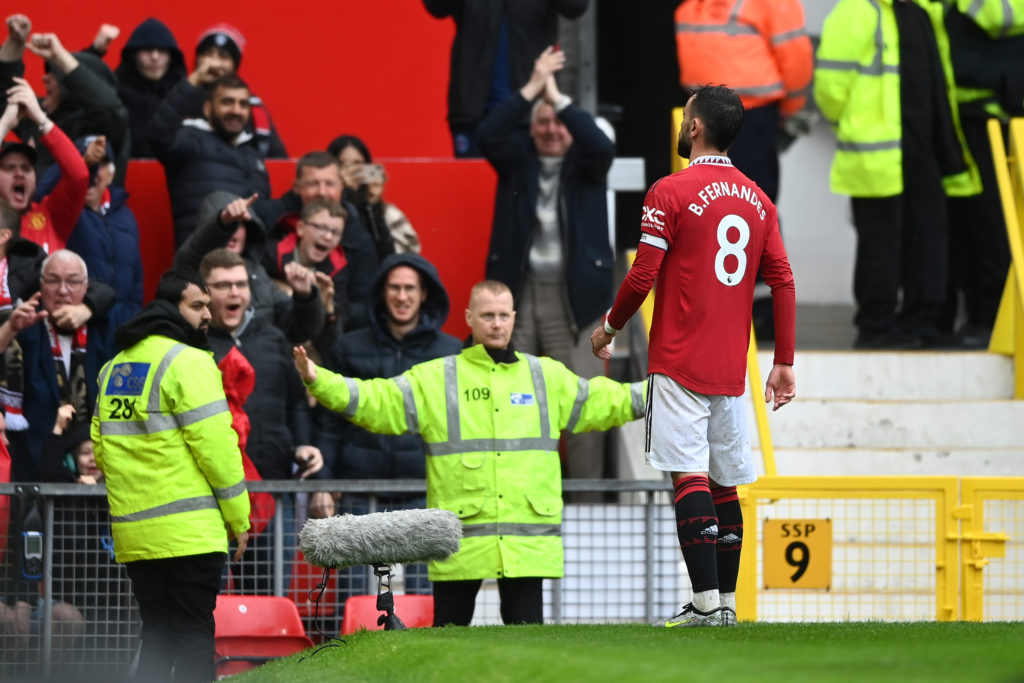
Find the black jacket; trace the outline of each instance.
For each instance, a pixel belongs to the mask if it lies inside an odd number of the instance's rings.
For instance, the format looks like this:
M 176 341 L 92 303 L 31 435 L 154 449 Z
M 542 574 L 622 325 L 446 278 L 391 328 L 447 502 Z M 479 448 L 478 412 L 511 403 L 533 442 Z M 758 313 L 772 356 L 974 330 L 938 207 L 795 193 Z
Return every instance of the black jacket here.
M 243 407 L 252 425 L 246 452 L 264 480 L 290 479 L 292 473 L 295 446 L 311 443 L 310 409 L 307 402 L 305 389 L 292 361 L 292 347 L 283 333 L 270 322 L 254 317 L 250 311 L 235 336 L 211 326 L 207 337 L 218 364 L 235 345 L 253 367 L 255 374 L 255 387 Z
M 118 78 L 118 94 L 128 113 L 132 141 L 131 158 L 153 158 L 155 154 L 149 140 L 148 129 L 149 122 L 161 102 L 171 89 L 187 76 L 184 57 L 170 29 L 156 18 L 148 18 L 135 28 L 121 52 L 121 61 L 115 72 Z M 163 48 L 170 52 L 170 65 L 164 77 L 154 83 L 141 75 L 135 65 L 136 54 L 142 48 Z
M 319 290 L 315 285 L 309 296 L 290 296 L 275 284 L 261 262 L 266 249 L 267 233 L 261 220 L 255 214 L 246 227 L 246 242 L 243 254 L 250 280 L 251 305 L 256 316 L 270 321 L 283 331 L 291 342 L 300 343 L 319 335 L 325 323 L 324 309 Z M 196 230 L 176 252 L 173 267 L 180 270 L 198 271 L 201 260 L 209 251 L 226 246 L 237 229 L 236 225 L 223 225 L 220 220 L 220 211 L 238 197 L 228 192 L 216 191 L 207 196 L 200 207 Z
M 545 48 L 558 42 L 558 15 L 574 19 L 584 13 L 589 0 L 476 0 L 470 3 L 463 0 L 422 0 L 428 12 L 436 18 L 453 17 L 457 27 L 451 52 L 448 100 L 450 123 L 461 124 L 477 122 L 485 116 L 501 21 L 505 20 L 510 76 L 510 88 L 517 89 L 527 82 L 533 70 L 534 61 Z
M 397 376 L 417 363 L 461 352 L 462 342 L 440 330 L 448 315 L 450 302 L 434 266 L 420 256 L 413 254 L 395 254 L 384 260 L 377 271 L 369 327 L 344 335 L 326 359 L 326 367 L 350 377 L 363 379 Z M 321 444 L 328 478 L 344 479 L 377 478 L 385 479 L 425 478 L 425 455 L 421 438 L 411 435 L 377 435 L 354 425 L 335 413 L 324 411 L 320 412 Z M 403 265 L 414 267 L 419 273 L 429 292 L 421 308 L 419 326 L 401 339 L 396 339 L 390 332 L 382 287 L 389 271 Z
M 116 167 L 114 185 L 123 186 L 130 150 L 130 139 L 128 125 L 128 113 L 118 96 L 116 77 L 100 58 L 89 52 L 78 52 L 74 54 L 80 65 L 68 74 L 54 73 L 60 82 L 61 97 L 60 105 L 49 117 L 71 140 L 90 135 L 105 135 Z M 56 162 L 48 148 L 40 141 L 37 126 L 26 117 L 16 128 L 16 133 L 25 143 L 33 139 L 38 155 L 36 167 L 37 177 L 41 177 Z M 0 82 L 7 81 L 11 75 L 19 75 L 24 69 L 22 62 L 0 62 Z
M 369 323 L 368 313 L 371 287 L 378 262 L 376 248 L 372 239 L 360 220 L 358 210 L 350 202 L 341 201 L 348 214 L 340 246 L 348 264 L 344 271 L 344 277 L 335 278 L 335 298 L 338 303 L 337 310 L 341 330 L 350 331 L 364 327 Z M 294 234 L 295 226 L 302 208 L 301 198 L 294 191 L 290 190 L 277 199 L 258 200 L 253 204 L 252 211 L 267 226 L 272 241 L 279 242 Z M 279 277 L 282 261 L 278 244 L 273 244 L 264 251 L 263 264 L 273 277 Z M 336 340 L 336 336 L 331 336 L 337 325 L 328 324 L 323 331 L 328 337 L 322 337 L 316 345 L 326 353 Z M 332 269 L 324 264 L 321 270 L 330 274 Z
M 945 17 L 945 26 L 948 34 L 950 53 L 956 83 L 959 87 L 984 89 L 994 91 L 997 103 L 1012 116 L 1024 116 L 1024 34 L 993 39 L 968 16 L 962 13 L 954 2 L 947 10 Z M 976 117 L 988 119 L 989 114 L 984 110 L 987 98 L 973 107 L 968 104 L 967 111 Z
M 187 114 L 206 97 L 206 91 L 183 80 L 171 90 L 150 120 L 149 132 L 154 151 L 165 168 L 174 221 L 175 246 L 180 247 L 196 227 L 199 206 L 205 197 L 215 190 L 224 190 L 239 196 L 248 196 L 256 192 L 261 196 L 268 196 L 270 191 L 269 179 L 261 152 L 252 142 L 251 135 L 243 132 L 233 144 L 214 132 L 206 120 L 186 119 Z
M 574 139 L 563 160 L 559 186 L 559 216 L 564 264 L 566 304 L 572 312 L 574 329 L 577 333 L 605 312 L 612 301 L 614 256 L 608 237 L 607 192 L 606 176 L 615 156 L 614 143 L 600 130 L 590 115 L 570 103 L 558 115 Z M 516 92 L 479 125 L 477 140 L 481 150 L 498 173 L 494 216 L 486 270 L 487 278 L 501 281 L 508 285 L 518 301 L 529 265 L 529 253 L 536 229 L 536 206 L 538 190 L 539 156 L 528 129 L 522 123 L 533 105 Z

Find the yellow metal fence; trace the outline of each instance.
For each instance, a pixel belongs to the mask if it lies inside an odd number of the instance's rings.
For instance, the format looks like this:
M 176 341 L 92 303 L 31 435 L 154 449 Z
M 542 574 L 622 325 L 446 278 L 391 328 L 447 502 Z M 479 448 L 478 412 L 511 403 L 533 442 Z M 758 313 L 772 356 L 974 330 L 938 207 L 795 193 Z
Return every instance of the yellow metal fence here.
M 742 491 L 745 524 L 744 552 L 737 594 L 739 614 L 742 620 L 793 621 L 883 620 L 887 621 L 1024 620 L 1024 477 L 994 478 L 918 477 L 766 477 Z M 766 580 L 766 573 L 781 566 L 793 587 Z M 785 538 L 778 538 L 780 526 L 770 520 L 784 520 Z M 828 578 L 816 584 L 815 571 Z
M 1011 265 L 989 347 L 991 352 L 1014 356 L 1015 371 L 1014 396 L 1018 399 L 1024 399 L 1024 117 L 1010 120 L 1008 146 L 1004 139 L 1000 122 L 994 119 L 989 121 L 988 130 L 999 193 L 1003 210 L 1011 256 Z

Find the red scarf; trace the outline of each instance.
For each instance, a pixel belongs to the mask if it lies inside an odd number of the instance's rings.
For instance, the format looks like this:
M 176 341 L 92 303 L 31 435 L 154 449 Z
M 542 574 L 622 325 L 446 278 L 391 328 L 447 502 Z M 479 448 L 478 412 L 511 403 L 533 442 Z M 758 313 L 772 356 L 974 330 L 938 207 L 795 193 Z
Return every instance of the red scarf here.
M 13 304 L 10 292 L 8 280 L 8 260 L 5 256 L 0 262 L 0 313 L 13 309 Z
M 87 325 L 82 325 L 72 333 L 71 350 L 68 364 L 65 366 L 61 343 L 60 334 L 49 316 L 45 322 L 55 366 L 55 369 L 61 404 L 72 404 L 75 409 L 74 423 L 88 422 L 91 415 L 91 407 L 88 403 L 87 392 L 87 385 L 85 376 L 87 347 Z
M 262 481 L 260 474 L 247 455 L 246 449 L 250 428 L 250 420 L 242 407 L 255 387 L 255 372 L 252 366 L 237 347 L 233 347 L 217 366 L 222 371 L 222 379 L 232 419 L 232 427 L 237 432 L 246 481 Z M 250 492 L 250 534 L 255 535 L 263 531 L 273 517 L 275 510 L 275 501 L 271 494 L 264 492 Z

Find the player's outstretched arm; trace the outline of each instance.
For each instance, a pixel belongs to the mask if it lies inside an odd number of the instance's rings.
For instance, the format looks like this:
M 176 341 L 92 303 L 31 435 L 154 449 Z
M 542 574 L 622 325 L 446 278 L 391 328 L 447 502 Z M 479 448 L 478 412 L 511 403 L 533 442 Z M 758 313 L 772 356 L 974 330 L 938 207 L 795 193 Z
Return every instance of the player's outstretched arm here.
M 770 404 L 774 399 L 773 412 L 791 401 L 795 396 L 795 376 L 792 365 L 774 364 L 766 382 L 765 401 Z

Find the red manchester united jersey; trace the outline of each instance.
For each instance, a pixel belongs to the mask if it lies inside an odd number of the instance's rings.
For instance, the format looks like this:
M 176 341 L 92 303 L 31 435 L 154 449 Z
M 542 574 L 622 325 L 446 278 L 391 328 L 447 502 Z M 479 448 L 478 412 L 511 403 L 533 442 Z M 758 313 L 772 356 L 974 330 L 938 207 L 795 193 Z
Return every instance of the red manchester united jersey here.
M 703 394 L 740 395 L 744 390 L 754 285 L 759 268 L 772 291 L 776 333 L 776 362 L 792 364 L 794 351 L 795 301 L 792 273 L 780 235 L 775 207 L 757 185 L 735 168 L 726 156 L 706 156 L 693 160 L 687 169 L 657 181 L 648 192 L 643 207 L 641 244 L 635 262 L 607 319 L 617 330 L 630 318 L 656 279 L 655 308 L 649 348 L 649 372 L 668 375 L 686 387 Z

